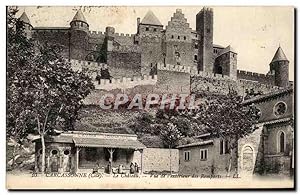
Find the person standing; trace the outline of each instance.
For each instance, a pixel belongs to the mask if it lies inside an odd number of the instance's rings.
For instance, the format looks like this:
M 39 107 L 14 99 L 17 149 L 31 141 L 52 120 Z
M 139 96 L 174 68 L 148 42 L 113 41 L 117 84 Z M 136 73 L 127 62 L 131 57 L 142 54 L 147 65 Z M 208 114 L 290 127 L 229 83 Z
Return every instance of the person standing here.
M 134 174 L 135 170 L 135 166 L 133 162 L 131 162 L 130 167 L 130 174 Z
M 135 162 L 134 168 L 135 166 L 135 172 L 138 173 L 139 173 L 139 167 L 137 163 Z

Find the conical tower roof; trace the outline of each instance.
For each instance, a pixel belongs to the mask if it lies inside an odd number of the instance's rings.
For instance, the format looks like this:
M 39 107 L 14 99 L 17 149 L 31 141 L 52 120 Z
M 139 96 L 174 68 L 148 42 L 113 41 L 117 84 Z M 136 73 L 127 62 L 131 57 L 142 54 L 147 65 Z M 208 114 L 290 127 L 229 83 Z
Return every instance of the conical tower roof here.
M 23 22 L 31 25 L 30 21 L 26 13 L 24 12 L 23 12 L 19 19 L 19 20 Z
M 84 16 L 81 10 L 78 10 L 72 20 L 72 22 L 75 21 L 79 21 L 87 23 L 87 21 Z
M 144 24 L 155 25 L 162 26 L 161 22 L 159 20 L 151 10 L 150 9 L 142 20 L 141 23 Z
M 288 61 L 288 60 L 283 51 L 281 47 L 279 46 L 271 62 L 272 63 L 278 61 Z

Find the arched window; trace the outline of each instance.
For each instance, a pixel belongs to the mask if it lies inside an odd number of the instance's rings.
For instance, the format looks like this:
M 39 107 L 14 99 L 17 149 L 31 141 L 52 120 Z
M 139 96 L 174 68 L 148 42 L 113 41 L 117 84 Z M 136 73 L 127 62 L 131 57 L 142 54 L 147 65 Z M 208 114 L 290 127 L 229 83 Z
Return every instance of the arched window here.
M 285 141 L 286 143 L 285 137 L 285 133 L 282 131 L 280 131 L 278 135 L 278 152 L 280 153 L 284 153 L 285 151 L 285 143 L 286 145 Z

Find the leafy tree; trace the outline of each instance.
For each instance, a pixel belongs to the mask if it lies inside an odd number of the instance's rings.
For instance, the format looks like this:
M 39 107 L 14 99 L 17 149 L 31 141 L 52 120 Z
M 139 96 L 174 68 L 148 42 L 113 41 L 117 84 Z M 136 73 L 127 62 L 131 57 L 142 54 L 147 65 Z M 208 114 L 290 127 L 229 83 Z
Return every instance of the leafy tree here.
M 196 116 L 197 120 L 204 125 L 205 131 L 210 133 L 212 137 L 218 138 L 225 139 L 229 141 L 229 151 L 230 157 L 228 165 L 228 174 L 230 173 L 232 164 L 233 154 L 233 150 L 237 148 L 237 141 L 241 138 L 248 135 L 257 129 L 255 125 L 257 121 L 259 115 L 259 111 L 252 105 L 247 108 L 242 104 L 242 97 L 236 95 L 236 93 L 230 93 L 229 95 L 223 96 L 219 96 L 216 98 L 209 101 L 204 105 L 202 105 L 202 109 L 199 110 Z
M 83 99 L 87 96 L 94 87 L 89 77 L 81 72 L 74 72 L 71 67 L 71 64 L 61 56 L 61 49 L 59 45 L 41 44 L 43 43 L 33 44 L 34 40 L 30 40 L 25 36 L 24 29 L 19 27 L 18 24 L 21 23 L 15 16 L 16 10 L 12 10 L 8 16 L 8 61 L 7 68 L 8 82 L 7 91 L 8 101 L 7 105 L 8 109 L 7 116 L 7 132 L 8 136 L 25 135 L 32 131 L 36 133 L 40 136 L 42 145 L 42 170 L 45 171 L 45 136 L 52 133 L 57 125 L 61 125 L 66 130 L 72 130 L 74 121 L 77 120 L 78 112 L 83 103 Z
M 30 72 L 26 69 L 27 65 L 31 63 L 34 55 L 34 50 L 32 42 L 29 41 L 24 34 L 24 24 L 15 17 L 15 16 L 18 11 L 16 7 L 9 7 L 7 14 L 7 81 L 7 129 L 6 133 L 7 135 L 7 139 L 11 139 L 14 144 L 13 155 L 13 162 L 12 166 L 14 166 L 14 161 L 16 154 L 17 145 L 22 143 L 26 138 L 30 128 L 30 118 L 28 115 L 28 111 L 26 108 L 26 104 L 25 99 L 23 99 L 24 94 L 26 94 L 26 87 L 28 83 L 27 79 L 21 79 L 29 76 Z
M 170 174 L 172 174 L 172 162 L 171 164 L 172 155 L 171 148 L 175 147 L 178 143 L 181 137 L 182 137 L 181 133 L 177 128 L 177 126 L 171 123 L 167 123 L 167 125 L 161 126 L 160 131 L 160 136 L 163 141 L 164 145 L 169 147 L 169 151 L 170 167 Z
M 165 125 L 160 125 L 159 128 L 160 132 L 160 136 L 163 141 L 164 144 L 170 148 L 171 148 L 175 147 L 178 143 L 178 142 L 182 136 L 181 132 L 178 130 L 177 126 L 170 122 Z

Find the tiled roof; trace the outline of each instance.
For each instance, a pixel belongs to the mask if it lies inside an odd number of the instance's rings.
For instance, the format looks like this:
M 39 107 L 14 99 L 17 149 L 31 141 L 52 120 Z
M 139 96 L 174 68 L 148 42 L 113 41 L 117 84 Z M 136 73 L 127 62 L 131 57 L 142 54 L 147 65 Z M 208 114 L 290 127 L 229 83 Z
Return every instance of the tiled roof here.
M 256 102 L 264 101 L 265 100 L 274 98 L 278 96 L 286 94 L 291 93 L 293 92 L 293 88 L 291 87 L 289 88 L 281 89 L 276 91 L 261 95 L 254 97 L 250 99 L 244 101 L 243 104 L 246 105 Z
M 207 137 L 211 135 L 210 133 L 206 133 L 202 134 L 195 136 L 195 138 L 202 138 Z
M 78 10 L 74 17 L 73 17 L 72 21 L 81 21 L 87 23 L 87 21 L 84 16 L 81 10 Z
M 283 51 L 281 47 L 279 46 L 271 62 L 272 63 L 278 61 L 288 61 L 288 60 Z
M 19 20 L 25 22 L 23 23 L 31 24 L 29 19 L 26 13 L 24 12 L 23 12 L 19 19 Z
M 192 147 L 206 145 L 213 144 L 213 140 L 206 140 L 208 141 L 197 142 L 189 144 L 183 145 L 178 146 L 177 148 L 181 148 Z
M 123 134 L 135 134 L 132 130 L 126 127 L 98 127 L 89 123 L 83 123 L 79 121 L 75 123 L 75 131 L 86 131 L 91 132 L 106 133 Z
M 282 123 L 286 122 L 291 121 L 291 118 L 287 117 L 289 118 L 285 118 L 273 120 L 265 122 L 263 122 L 263 124 L 268 125 L 277 124 L 278 123 Z
M 162 26 L 161 22 L 159 20 L 154 14 L 151 10 L 149 10 L 141 22 L 143 24 L 155 25 Z
M 45 142 L 48 143 L 73 143 L 72 136 L 66 136 L 60 135 L 62 136 L 46 136 L 45 138 Z M 36 141 L 40 142 L 41 139 L 39 138 L 32 141 L 36 142 Z
M 221 51 L 219 55 L 219 56 L 229 52 L 237 53 L 230 45 L 228 46 Z
M 116 148 L 135 149 L 141 149 L 146 148 L 142 143 L 137 140 L 123 139 L 110 139 L 92 138 L 81 138 L 75 137 L 74 136 L 73 141 L 75 144 L 75 146 L 82 147 L 101 147 Z
M 213 47 L 219 48 L 223 48 L 225 47 L 217 44 L 213 44 Z

